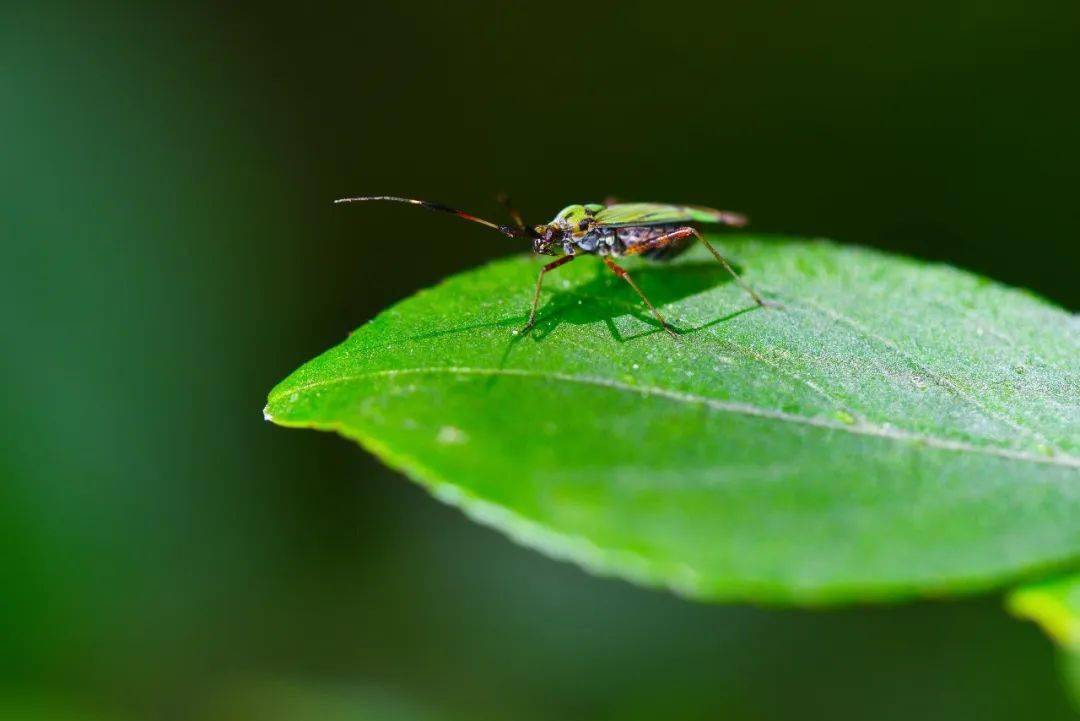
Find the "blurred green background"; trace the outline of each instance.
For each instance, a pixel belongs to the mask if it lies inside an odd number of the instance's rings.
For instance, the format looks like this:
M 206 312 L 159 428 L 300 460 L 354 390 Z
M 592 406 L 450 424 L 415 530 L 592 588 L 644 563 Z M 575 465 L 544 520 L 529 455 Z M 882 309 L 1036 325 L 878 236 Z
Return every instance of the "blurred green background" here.
M 338 437 L 276 429 L 260 418 L 265 394 L 276 381 L 396 300 L 485 259 L 525 250 L 473 226 L 399 207 L 334 208 L 329 201 L 344 194 L 391 193 L 429 197 L 495 216 L 494 192 L 508 190 L 534 223 L 566 203 L 604 198 L 696 202 L 747 211 L 758 230 L 835 238 L 949 262 L 1077 308 L 1077 182 L 1080 178 L 1080 108 L 1074 91 L 1080 13 L 1074 4 L 904 2 L 605 3 L 275 3 L 224 7 L 216 3 L 9 3 L 0 10 L 0 214 L 4 413 L 0 431 L 0 719 L 524 719 L 1061 719 L 1071 717 L 1048 644 L 1033 627 L 1007 618 L 997 598 L 822 612 L 696 605 L 546 559 L 470 523 Z

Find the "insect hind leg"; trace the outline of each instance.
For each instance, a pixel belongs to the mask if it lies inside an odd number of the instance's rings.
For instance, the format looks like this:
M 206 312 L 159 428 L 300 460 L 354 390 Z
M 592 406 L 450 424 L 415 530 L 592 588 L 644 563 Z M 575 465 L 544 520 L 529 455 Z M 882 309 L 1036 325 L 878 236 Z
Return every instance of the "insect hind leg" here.
M 701 242 L 727 271 L 739 286 L 749 294 L 758 306 L 764 307 L 768 305 L 755 290 L 734 270 L 730 264 L 698 230 L 689 226 L 677 228 L 677 229 L 659 237 L 639 244 L 628 250 L 628 254 L 644 254 L 648 255 L 661 252 L 668 247 L 675 247 L 693 237 Z
M 678 336 L 629 275 L 627 271 L 610 259 L 610 256 L 601 256 L 603 262 L 619 277 L 626 281 L 630 286 L 639 296 L 667 333 L 673 338 L 678 338 Z
M 677 238 L 668 242 L 640 251 L 640 255 L 651 260 L 663 262 L 669 261 L 680 255 L 690 247 L 693 241 L 693 236 L 688 236 L 684 238 Z
M 743 290 L 744 290 L 751 296 L 758 306 L 765 307 L 767 304 L 750 284 L 743 280 L 739 274 L 735 271 L 724 257 L 705 238 L 698 230 L 689 227 L 685 229 L 691 232 L 712 254 L 723 266 Z

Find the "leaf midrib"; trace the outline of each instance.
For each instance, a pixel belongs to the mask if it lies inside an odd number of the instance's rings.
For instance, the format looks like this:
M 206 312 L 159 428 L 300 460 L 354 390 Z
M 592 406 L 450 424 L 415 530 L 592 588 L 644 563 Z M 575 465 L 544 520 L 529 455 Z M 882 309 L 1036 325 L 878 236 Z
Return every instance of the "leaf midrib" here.
M 521 377 L 583 384 L 679 402 L 703 406 L 711 410 L 758 417 L 778 422 L 784 422 L 878 438 L 899 443 L 920 443 L 937 450 L 986 455 L 1012 460 L 1053 465 L 1071 468 L 1080 468 L 1080 457 L 1061 452 L 1047 456 L 990 445 L 979 445 L 904 431 L 860 421 L 851 425 L 817 417 L 805 416 L 743 403 L 724 401 L 695 394 L 669 390 L 655 386 L 637 386 L 598 376 L 582 376 L 524 369 L 491 368 L 450 366 L 384 369 L 319 381 L 288 388 L 270 396 L 269 403 L 274 403 L 284 396 L 307 391 L 316 388 L 363 380 L 367 378 L 431 374 Z M 269 420 L 275 420 L 269 412 L 269 404 L 264 412 Z

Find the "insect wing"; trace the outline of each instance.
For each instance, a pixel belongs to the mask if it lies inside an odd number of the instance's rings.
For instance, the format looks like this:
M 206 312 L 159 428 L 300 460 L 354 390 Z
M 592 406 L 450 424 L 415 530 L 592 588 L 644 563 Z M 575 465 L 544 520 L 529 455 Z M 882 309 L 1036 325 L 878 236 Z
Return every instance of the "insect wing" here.
M 654 203 L 626 203 L 609 206 L 597 213 L 594 219 L 600 227 L 626 227 L 677 224 L 690 222 L 707 223 L 717 223 L 735 226 L 745 225 L 746 218 L 736 213 L 697 206 L 677 205 Z

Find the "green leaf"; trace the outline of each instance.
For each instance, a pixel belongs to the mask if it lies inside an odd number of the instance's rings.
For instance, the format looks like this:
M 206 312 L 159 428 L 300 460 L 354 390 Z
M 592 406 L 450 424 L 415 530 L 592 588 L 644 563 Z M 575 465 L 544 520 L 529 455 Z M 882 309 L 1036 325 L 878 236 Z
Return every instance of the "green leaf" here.
M 1016 615 L 1035 621 L 1043 628 L 1045 632 L 1063 648 L 1080 652 L 1080 575 L 1073 575 L 1036 583 L 1013 590 L 1007 598 L 1008 609 Z
M 337 683 L 265 678 L 242 681 L 226 687 L 201 717 L 220 721 L 362 721 L 460 721 L 461 716 L 432 708 L 423 703 L 390 689 L 369 685 L 349 685 Z
M 1017 616 L 1035 621 L 1060 646 L 1059 665 L 1063 681 L 1075 706 L 1080 710 L 1080 575 L 1072 575 L 1026 586 L 1014 590 L 1007 596 L 1007 607 Z
M 715 238 L 776 308 L 757 308 L 700 248 L 670 264 L 626 263 L 634 279 L 683 335 L 676 342 L 662 333 L 627 287 L 593 258 L 580 259 L 548 275 L 537 328 L 526 337 L 512 333 L 525 319 L 539 264 L 518 256 L 456 276 L 389 309 L 337 346 L 297 370 L 270 393 L 265 417 L 280 425 L 334 430 L 356 441 L 470 516 L 526 544 L 598 572 L 667 587 L 694 598 L 820 603 L 981 590 L 1080 559 L 1080 337 L 1076 318 L 1033 296 L 957 270 L 830 243 L 729 236 Z
M 1080 711 L 1080 651 L 1072 651 L 1064 650 L 1059 655 L 1059 661 L 1061 677 L 1071 702 L 1076 709 Z

